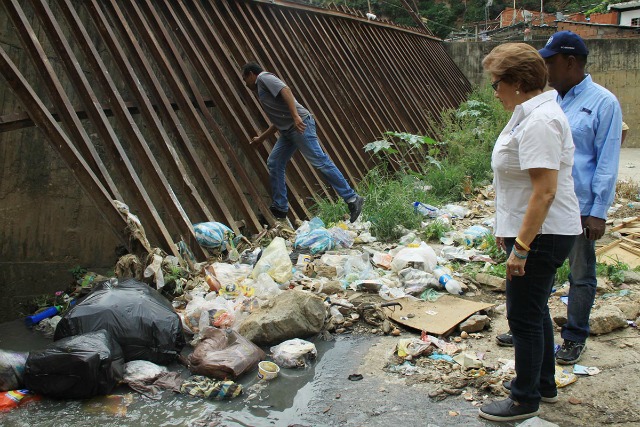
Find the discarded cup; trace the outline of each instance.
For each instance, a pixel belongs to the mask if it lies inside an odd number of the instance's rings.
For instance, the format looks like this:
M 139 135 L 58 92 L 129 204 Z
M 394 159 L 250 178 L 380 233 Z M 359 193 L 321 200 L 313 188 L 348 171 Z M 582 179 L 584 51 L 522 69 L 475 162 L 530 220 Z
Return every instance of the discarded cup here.
M 272 362 L 268 361 L 261 361 L 258 365 L 258 378 L 262 380 L 270 380 L 277 377 L 278 373 L 279 373 L 280 369 L 278 365 Z

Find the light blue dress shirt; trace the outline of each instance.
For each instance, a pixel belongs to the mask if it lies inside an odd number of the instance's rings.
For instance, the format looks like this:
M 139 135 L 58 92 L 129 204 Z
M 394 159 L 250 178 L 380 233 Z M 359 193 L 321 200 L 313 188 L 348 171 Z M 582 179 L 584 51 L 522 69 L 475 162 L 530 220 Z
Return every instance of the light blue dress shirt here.
M 606 219 L 608 210 L 614 199 L 620 153 L 622 126 L 622 112 L 618 101 L 614 95 L 603 87 L 593 82 L 591 76 L 587 74 L 582 81 L 567 92 L 564 97 L 557 95 L 557 100 L 569 121 L 575 148 L 573 171 L 575 190 L 579 202 L 581 215 Z

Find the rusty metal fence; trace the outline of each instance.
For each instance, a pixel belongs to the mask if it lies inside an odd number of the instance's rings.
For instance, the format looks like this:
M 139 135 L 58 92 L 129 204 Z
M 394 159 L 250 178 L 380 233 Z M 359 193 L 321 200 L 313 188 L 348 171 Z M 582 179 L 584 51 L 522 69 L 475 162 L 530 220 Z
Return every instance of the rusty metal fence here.
M 258 146 L 250 146 L 248 140 L 269 125 L 254 95 L 244 87 L 239 67 L 254 60 L 289 84 L 298 100 L 317 118 L 320 141 L 348 180 L 355 186 L 375 162 L 362 148 L 389 130 L 435 135 L 441 109 L 458 107 L 471 89 L 468 81 L 446 53 L 440 41 L 423 30 L 396 26 L 388 22 L 370 21 L 358 13 L 344 8 L 319 9 L 285 1 L 183 0 L 3 0 L 6 23 L 13 26 L 21 45 L 0 49 L 0 71 L 26 113 L 1 112 L 0 134 L 35 124 L 68 165 L 76 179 L 122 242 L 130 247 L 125 217 L 113 201 L 125 202 L 141 220 L 151 243 L 178 256 L 176 242 L 183 238 L 200 258 L 208 255 L 195 243 L 192 224 L 204 221 L 222 221 L 237 232 L 252 233 L 261 228 L 261 216 L 270 222 L 267 158 L 275 139 Z M 336 199 L 336 195 L 298 154 L 288 168 L 287 179 L 292 219 L 307 217 L 314 197 Z

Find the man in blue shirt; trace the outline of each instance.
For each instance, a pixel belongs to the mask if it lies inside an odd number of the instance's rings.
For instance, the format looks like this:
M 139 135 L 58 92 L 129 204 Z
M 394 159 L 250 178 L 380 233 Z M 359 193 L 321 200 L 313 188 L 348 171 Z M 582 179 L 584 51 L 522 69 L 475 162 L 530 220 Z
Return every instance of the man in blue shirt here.
M 579 361 L 586 347 L 586 340 L 589 334 L 589 315 L 595 298 L 597 282 L 596 269 L 595 241 L 603 237 L 608 210 L 614 199 L 620 152 L 622 128 L 622 115 L 619 103 L 615 96 L 605 88 L 593 82 L 591 76 L 585 73 L 588 50 L 583 40 L 577 35 L 569 31 L 562 31 L 554 34 L 539 52 L 545 61 L 549 75 L 548 84 L 557 91 L 557 101 L 569 121 L 575 148 L 573 174 L 575 191 L 580 205 L 583 233 L 577 238 L 569 256 L 570 272 L 570 289 L 568 299 L 567 322 L 562 328 L 563 345 L 556 355 L 558 364 L 573 364 Z M 510 332 L 496 336 L 499 345 L 512 346 L 512 338 Z
M 562 31 L 552 35 L 545 47 L 539 51 L 546 63 L 549 74 L 549 85 L 557 91 L 557 101 L 569 120 L 575 147 L 573 173 L 575 191 L 580 204 L 583 232 L 577 239 L 569 256 L 570 272 L 570 289 L 568 299 L 567 322 L 562 328 L 563 345 L 556 355 L 558 364 L 573 364 L 579 361 L 586 346 L 586 340 L 589 334 L 589 317 L 596 293 L 596 266 L 595 241 L 603 237 L 608 210 L 614 200 L 620 151 L 622 128 L 622 115 L 619 103 L 615 96 L 605 88 L 593 82 L 591 76 L 585 73 L 588 50 L 583 40 L 577 35 L 569 31 Z
M 277 219 L 285 219 L 288 211 L 287 190 L 285 180 L 285 172 L 287 164 L 296 151 L 300 151 L 313 167 L 317 169 L 347 204 L 350 214 L 350 221 L 354 223 L 360 215 L 365 199 L 356 193 L 348 183 L 340 171 L 320 146 L 316 132 L 315 122 L 310 112 L 295 99 L 290 88 L 274 74 L 265 71 L 256 63 L 252 62 L 244 65 L 242 71 L 243 80 L 249 89 L 257 92 L 259 101 L 271 123 L 268 129 L 252 139 L 251 143 L 260 143 L 278 131 L 280 135 L 267 161 L 272 191 L 272 204 L 270 210 Z

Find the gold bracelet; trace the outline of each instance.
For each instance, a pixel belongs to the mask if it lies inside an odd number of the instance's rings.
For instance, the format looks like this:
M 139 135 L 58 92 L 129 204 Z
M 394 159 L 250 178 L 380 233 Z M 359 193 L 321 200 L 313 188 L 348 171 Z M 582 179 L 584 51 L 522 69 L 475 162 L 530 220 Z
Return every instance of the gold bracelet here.
M 528 252 L 529 250 L 530 252 L 530 247 L 522 242 L 519 238 L 520 237 L 516 237 L 515 242 L 519 244 L 522 248 Z

